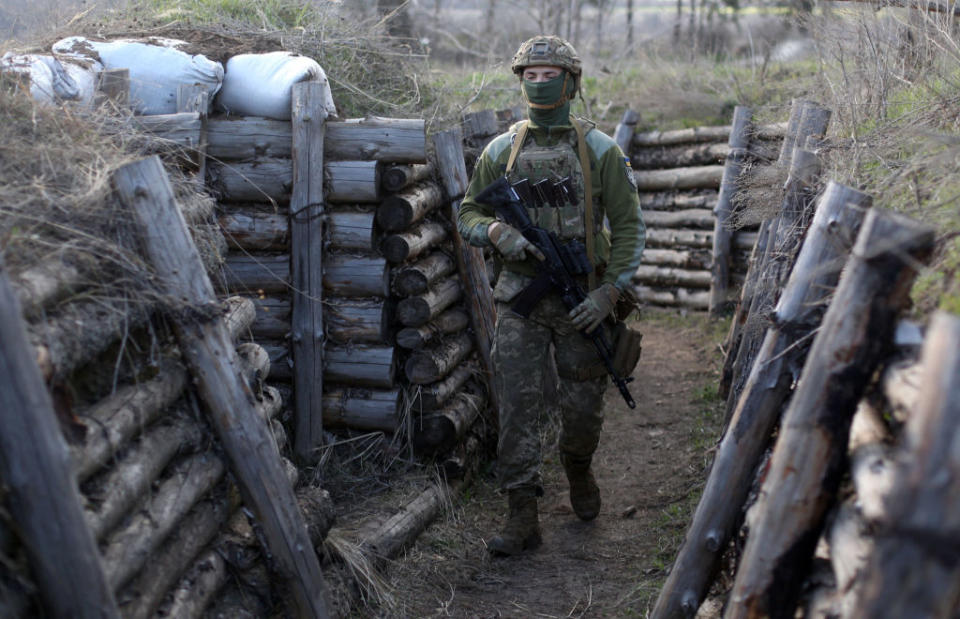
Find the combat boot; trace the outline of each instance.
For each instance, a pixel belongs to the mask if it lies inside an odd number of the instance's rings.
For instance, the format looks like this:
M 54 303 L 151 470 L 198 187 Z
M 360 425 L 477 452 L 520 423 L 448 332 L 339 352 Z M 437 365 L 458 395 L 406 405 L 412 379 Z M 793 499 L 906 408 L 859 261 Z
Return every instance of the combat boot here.
M 536 490 L 532 488 L 521 488 L 508 491 L 508 499 L 509 513 L 508 520 L 500 534 L 488 541 L 487 546 L 490 553 L 497 556 L 509 556 L 516 555 L 526 550 L 535 548 L 540 545 L 542 540 L 538 520 L 538 511 Z
M 599 515 L 601 504 L 600 491 L 591 469 L 592 456 L 580 457 L 562 453 L 561 458 L 569 483 L 571 505 L 575 513 L 581 520 L 588 521 L 595 519 Z

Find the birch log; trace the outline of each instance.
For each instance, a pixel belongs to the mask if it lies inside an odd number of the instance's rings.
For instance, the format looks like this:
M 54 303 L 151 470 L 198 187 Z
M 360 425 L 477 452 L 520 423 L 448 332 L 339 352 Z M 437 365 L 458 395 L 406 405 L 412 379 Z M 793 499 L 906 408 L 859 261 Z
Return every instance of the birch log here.
M 395 348 L 388 346 L 355 345 L 350 347 L 328 346 L 326 352 L 325 380 L 342 385 L 388 389 L 392 389 L 395 383 L 395 378 L 397 361 Z
M 333 202 L 367 203 L 380 201 L 380 164 L 376 161 L 329 161 L 324 164 L 323 178 L 326 184 L 326 201 Z
M 819 322 L 823 311 L 822 290 L 834 288 L 850 247 L 843 240 L 855 237 L 871 199 L 867 195 L 832 182 L 819 200 L 815 217 L 777 310 L 776 325 L 783 326 L 768 331 L 742 395 L 720 443 L 704 489 L 685 539 L 656 603 L 653 617 L 693 617 L 707 593 L 722 553 L 738 525 L 742 508 L 747 498 L 754 476 L 795 378 L 803 364 L 807 348 L 801 344 Z
M 324 422 L 331 427 L 347 427 L 361 430 L 395 432 L 399 426 L 400 394 L 399 389 L 382 390 L 339 388 L 331 388 L 324 396 Z
M 708 209 L 685 209 L 673 211 L 651 211 L 644 213 L 644 223 L 651 227 L 709 229 L 714 228 L 714 213 Z
M 323 285 L 329 291 L 331 295 L 345 297 L 389 297 L 389 267 L 383 258 L 356 256 L 345 254 L 328 254 L 324 265 L 323 276 Z
M 408 266 L 395 270 L 393 274 L 393 288 L 399 295 L 407 297 L 424 293 L 440 279 L 452 273 L 456 268 L 456 262 L 442 250 L 430 254 L 424 258 Z
M 235 374 L 236 358 L 229 337 L 221 321 L 209 320 L 185 325 L 175 324 L 175 330 L 188 365 L 193 368 L 201 396 L 211 410 L 210 421 L 224 448 L 247 504 L 261 524 L 266 544 L 284 580 L 290 585 L 296 613 L 303 617 L 328 616 L 325 587 L 317 558 L 307 538 L 305 528 L 268 429 L 258 416 Z M 210 306 L 214 301 L 213 289 L 175 203 L 175 199 L 159 158 L 153 157 L 121 168 L 114 173 L 114 180 L 122 201 L 134 211 L 142 231 L 145 247 L 170 298 L 195 306 Z
M 702 191 L 695 194 L 674 192 L 669 192 L 662 192 L 646 193 L 641 195 L 641 207 L 646 215 L 647 211 L 658 210 L 699 209 L 705 208 L 713 209 L 718 199 L 718 191 Z
M 339 298 L 330 297 L 324 301 L 328 337 L 335 343 L 386 343 L 390 338 L 390 315 L 387 304 L 384 300 Z
M 289 246 L 289 223 L 287 215 L 260 212 L 252 209 L 243 209 L 238 207 L 218 216 L 218 222 L 228 243 L 231 248 L 249 251 L 270 251 L 287 250 Z
M 415 448 L 419 451 L 424 452 L 437 453 L 449 450 L 461 439 L 478 415 L 483 403 L 480 397 L 464 393 L 460 393 L 445 407 L 439 412 L 423 416 L 415 426 L 413 442 Z
M 473 341 L 466 332 L 440 343 L 437 347 L 429 349 L 423 349 L 412 354 L 405 364 L 405 373 L 410 382 L 416 384 L 428 384 L 441 380 L 451 372 L 473 349 Z
M 421 386 L 415 390 L 411 399 L 413 410 L 418 411 L 430 411 L 438 409 L 448 402 L 466 383 L 470 377 L 478 373 L 477 367 L 468 360 L 460 364 L 454 369 L 442 380 L 432 384 Z
M 631 156 L 631 166 L 636 170 L 648 170 L 721 164 L 731 151 L 727 143 L 703 143 L 703 144 L 656 147 L 647 147 L 634 150 Z
M 653 305 L 684 308 L 698 310 L 707 310 L 709 303 L 709 292 L 705 290 L 698 291 L 679 288 L 672 291 L 653 289 L 649 287 L 640 285 L 635 287 L 638 298 L 642 303 Z
M 382 243 L 381 250 L 386 259 L 393 263 L 398 263 L 415 258 L 426 251 L 438 245 L 447 238 L 447 231 L 443 224 L 432 222 L 423 222 L 406 232 L 392 235 L 385 238 Z
M 386 167 L 381 174 L 381 184 L 383 189 L 389 192 L 397 192 L 413 184 L 418 181 L 425 180 L 434 174 L 434 166 L 431 164 L 396 164 Z
M 666 131 L 653 131 L 634 134 L 632 142 L 634 147 L 657 146 L 663 146 L 681 144 L 689 144 L 707 142 L 722 142 L 728 139 L 731 130 L 731 126 L 699 126 L 685 129 Z
M 6 276 L 5 264 L 0 256 L 0 376 L 0 476 L 9 490 L 6 503 L 17 528 L 45 609 L 54 617 L 118 617 L 119 613 L 93 537 L 85 525 L 75 480 L 70 467 L 70 455 L 60 430 L 49 394 L 34 360 L 23 326 L 19 304 Z
M 626 156 L 630 156 L 632 140 L 636 125 L 639 119 L 639 114 L 630 109 L 625 110 L 620 122 L 616 127 L 613 137 L 614 140 Z
M 394 557 L 417 537 L 441 512 L 447 496 L 444 485 L 430 484 L 428 488 L 386 521 L 383 525 L 363 540 L 362 547 L 380 561 Z
M 840 483 L 848 438 L 850 417 L 884 350 L 890 345 L 896 314 L 905 306 L 918 262 L 930 254 L 935 231 L 894 213 L 875 210 L 868 213 L 852 253 L 814 342 L 788 409 L 756 507 L 759 518 L 750 531 L 725 618 L 764 615 L 791 617 L 804 568 L 809 562 L 827 510 Z
M 393 163 L 426 163 L 426 150 L 425 121 L 421 119 L 400 119 L 369 117 L 362 119 L 352 119 L 345 121 L 327 123 L 327 136 L 325 142 L 325 155 L 332 160 L 374 160 Z
M 752 110 L 743 106 L 737 106 L 734 111 L 733 126 L 728 143 L 729 153 L 726 158 L 719 194 L 714 211 L 715 217 L 711 274 L 711 289 L 710 314 L 714 316 L 720 315 L 729 309 L 730 299 L 728 299 L 730 263 L 731 259 L 730 253 L 732 236 L 730 221 L 733 200 L 738 188 L 738 179 L 742 171 L 749 145 L 748 137 L 752 114 Z
M 397 333 L 397 344 L 406 349 L 417 350 L 434 341 L 442 335 L 456 333 L 465 329 L 469 323 L 469 318 L 466 313 L 459 309 L 453 308 L 441 313 L 428 323 L 418 327 L 410 327 L 402 329 Z
M 292 184 L 292 168 L 290 159 L 263 159 L 251 162 L 227 162 L 211 161 L 208 167 L 208 184 L 223 202 L 267 202 L 284 204 L 288 202 Z
M 374 224 L 375 216 L 374 212 L 356 211 L 332 211 L 327 213 L 327 222 L 326 231 L 331 248 L 335 250 L 353 250 L 372 251 L 376 246 Z
M 717 189 L 722 179 L 723 166 L 713 165 L 669 169 L 665 170 L 643 170 L 634 172 L 637 186 L 640 191 L 652 191 L 700 189 Z
M 404 190 L 400 193 L 393 194 L 386 197 L 379 206 L 376 217 L 381 228 L 388 232 L 393 232 L 405 230 L 415 223 L 422 220 L 426 214 L 440 206 L 443 200 L 442 190 L 438 185 L 431 183 L 423 183 Z
M 641 264 L 637 269 L 632 279 L 644 285 L 673 286 L 680 286 L 690 288 L 710 288 L 711 276 L 710 271 L 700 270 L 700 271 L 666 267 L 661 267 Z
M 226 258 L 223 270 L 223 279 L 221 287 L 225 292 L 255 296 L 266 294 L 285 293 L 290 290 L 290 257 L 286 255 L 263 255 L 231 254 Z
M 960 492 L 955 433 L 947 430 L 960 425 L 960 318 L 940 311 L 933 317 L 922 355 L 923 375 L 918 404 L 906 427 L 906 456 L 895 473 L 892 492 L 886 503 L 889 512 L 876 541 L 875 551 L 869 561 L 862 595 L 851 616 L 858 618 L 883 616 L 914 617 L 950 617 L 955 615 L 958 602 L 956 584 L 960 575 L 956 561 L 949 559 L 954 542 L 953 533 L 960 528 L 960 516 L 956 509 Z
M 403 299 L 398 303 L 396 315 L 399 322 L 408 327 L 418 327 L 424 325 L 460 299 L 462 295 L 462 287 L 457 277 L 451 277 L 442 281 L 425 294 L 410 297 Z

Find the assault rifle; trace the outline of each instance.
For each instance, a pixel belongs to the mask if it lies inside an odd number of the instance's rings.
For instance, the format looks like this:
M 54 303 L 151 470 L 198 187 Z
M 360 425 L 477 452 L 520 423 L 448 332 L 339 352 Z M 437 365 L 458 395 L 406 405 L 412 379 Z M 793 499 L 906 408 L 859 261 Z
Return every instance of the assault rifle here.
M 476 197 L 476 201 L 493 207 L 502 220 L 516 229 L 544 255 L 545 259 L 538 266 L 538 275 L 516 298 L 511 310 L 526 318 L 543 296 L 552 291 L 557 292 L 568 311 L 579 305 L 587 296 L 575 277 L 589 274 L 593 269 L 582 243 L 575 239 L 562 245 L 554 233 L 533 225 L 518 194 L 505 177 L 501 177 L 482 190 Z M 633 377 L 621 377 L 613 366 L 613 350 L 600 325 L 591 332 L 580 331 L 581 335 L 592 341 L 608 373 L 627 404 L 632 409 L 637 406 L 627 386 Z

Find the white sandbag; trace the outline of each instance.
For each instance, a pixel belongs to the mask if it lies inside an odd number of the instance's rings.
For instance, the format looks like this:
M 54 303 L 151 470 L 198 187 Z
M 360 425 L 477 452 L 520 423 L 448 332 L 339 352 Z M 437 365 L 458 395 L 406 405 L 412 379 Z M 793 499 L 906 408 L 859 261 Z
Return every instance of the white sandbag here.
M 15 54 L 9 51 L 0 60 L 0 72 L 10 73 L 25 76 L 29 79 L 31 95 L 35 100 L 50 104 L 73 101 L 89 105 L 93 98 L 99 66 L 96 62 L 84 67 L 71 63 L 61 63 L 58 59 L 51 56 L 31 54 Z
M 324 96 L 323 104 L 330 116 L 337 114 L 325 72 L 315 60 L 289 52 L 279 51 L 262 54 L 245 54 L 234 56 L 227 61 L 223 87 L 215 102 L 218 109 L 234 115 L 257 116 L 283 120 L 291 119 L 291 93 L 294 84 L 306 81 L 318 81 L 323 84 Z
M 211 100 L 218 91 L 223 81 L 223 66 L 218 62 L 211 61 L 201 54 L 191 55 L 176 48 L 189 45 L 185 42 L 169 39 L 151 39 L 147 42 L 132 40 L 119 40 L 107 42 L 92 41 L 83 37 L 69 37 L 54 44 L 53 49 L 56 54 L 99 60 L 105 69 L 128 69 L 130 74 L 130 101 L 135 112 L 142 114 L 166 114 L 175 113 L 178 87 L 183 84 L 198 84 L 205 87 Z

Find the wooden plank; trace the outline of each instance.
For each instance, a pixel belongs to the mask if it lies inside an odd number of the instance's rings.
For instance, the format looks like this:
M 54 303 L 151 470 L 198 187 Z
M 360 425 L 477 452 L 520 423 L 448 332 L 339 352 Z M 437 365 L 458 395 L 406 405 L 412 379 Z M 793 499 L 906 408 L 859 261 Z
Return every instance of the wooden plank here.
M 306 462 L 312 462 L 323 443 L 322 392 L 324 365 L 323 269 L 324 161 L 325 122 L 326 116 L 323 85 L 318 82 L 305 82 L 294 86 L 292 95 L 293 165 L 293 188 L 290 205 L 291 232 L 292 328 L 292 353 L 294 365 L 294 403 L 295 431 L 294 450 L 298 458 Z
M 44 608 L 54 617 L 120 617 L 93 535 L 85 524 L 69 451 L 60 430 L 50 397 L 33 355 L 22 321 L 20 307 L 6 274 L 3 259 L 0 255 L 0 365 L 0 476 L 9 490 L 7 502 L 29 562 Z
M 725 616 L 729 618 L 765 616 L 775 611 L 780 616 L 791 615 L 806 568 L 809 564 L 826 513 L 842 480 L 851 416 L 892 337 L 897 313 L 906 305 L 916 269 L 933 250 L 934 230 L 895 213 L 873 209 L 868 213 L 802 371 L 795 392 L 786 411 L 769 468 L 755 507 L 758 519 L 752 524 Z
M 325 617 L 329 615 L 325 584 L 316 554 L 310 541 L 268 427 L 256 412 L 252 395 L 239 380 L 236 353 L 222 320 L 214 316 L 209 319 L 173 324 L 186 361 L 196 379 L 199 392 L 210 411 L 209 419 L 222 445 L 247 506 L 252 510 L 261 526 L 267 550 L 274 560 L 281 576 L 291 589 L 294 610 L 299 617 Z M 113 175 L 122 201 L 133 211 L 140 227 L 144 245 L 167 296 L 193 307 L 214 306 L 215 300 L 213 288 L 176 204 L 174 194 L 158 156 L 121 167 Z

